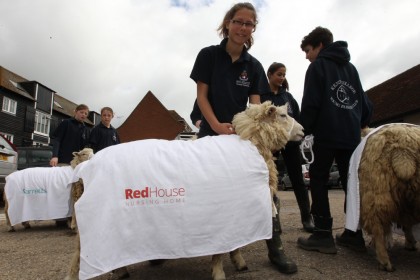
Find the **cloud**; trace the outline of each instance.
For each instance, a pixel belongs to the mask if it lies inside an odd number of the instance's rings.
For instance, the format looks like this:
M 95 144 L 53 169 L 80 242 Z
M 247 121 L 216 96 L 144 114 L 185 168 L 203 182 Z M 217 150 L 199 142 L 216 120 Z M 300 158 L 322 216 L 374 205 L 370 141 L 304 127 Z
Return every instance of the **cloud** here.
M 201 48 L 219 43 L 220 39 L 216 31 L 225 13 L 234 2 L 222 0 L 156 0 L 152 1 L 76 0 L 37 0 L 0 1 L 0 65 L 30 80 L 36 80 L 76 103 L 87 103 L 92 110 L 99 111 L 102 106 L 111 106 L 119 117 L 114 119 L 113 124 L 118 126 L 131 112 L 149 90 L 155 94 L 165 107 L 175 110 L 188 121 L 196 94 L 196 86 L 189 76 L 196 57 Z M 390 1 L 357 0 L 353 1 L 326 0 L 315 4 L 310 0 L 294 1 L 266 0 L 262 1 L 252 1 L 258 9 L 259 23 L 255 34 L 255 44 L 250 51 L 266 68 L 274 61 L 285 63 L 292 94 L 300 102 L 302 96 L 304 75 L 308 64 L 299 46 L 303 37 L 318 25 L 329 27 L 337 39 L 348 41 L 353 62 L 359 71 L 366 90 L 418 64 L 420 56 L 416 48 L 420 43 L 419 21 L 417 14 L 420 4 L 408 0 Z

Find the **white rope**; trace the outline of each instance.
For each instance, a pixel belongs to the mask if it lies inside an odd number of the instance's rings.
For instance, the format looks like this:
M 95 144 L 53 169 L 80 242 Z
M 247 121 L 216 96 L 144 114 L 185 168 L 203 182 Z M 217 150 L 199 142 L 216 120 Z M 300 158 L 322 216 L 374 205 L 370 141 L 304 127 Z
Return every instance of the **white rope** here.
M 300 145 L 301 153 L 305 161 L 309 164 L 313 163 L 314 159 L 313 148 L 312 150 L 313 142 L 313 135 L 311 134 L 312 135 L 307 135 L 303 140 Z M 305 152 L 304 154 L 305 149 L 309 150 L 311 155 L 311 160 L 308 160 L 306 157 Z
M 295 125 L 295 120 L 296 119 L 292 118 L 293 121 L 290 129 L 288 132 L 289 137 L 290 136 L 293 129 Z

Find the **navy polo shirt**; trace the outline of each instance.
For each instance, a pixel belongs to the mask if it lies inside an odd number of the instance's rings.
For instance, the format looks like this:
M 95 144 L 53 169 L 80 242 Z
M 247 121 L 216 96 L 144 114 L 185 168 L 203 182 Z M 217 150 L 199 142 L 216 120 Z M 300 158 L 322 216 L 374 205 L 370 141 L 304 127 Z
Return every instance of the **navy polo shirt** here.
M 73 118 L 62 121 L 56 129 L 52 135 L 53 149 L 53 157 L 58 157 L 58 163 L 64 163 L 69 164 L 73 157 L 72 153 L 77 152 L 83 149 L 88 144 L 90 131 L 88 127 L 86 127 L 84 123 L 80 122 Z
M 120 143 L 119 135 L 118 135 L 117 131 L 114 127 L 110 126 L 109 128 L 102 124 L 102 122 L 95 126 L 92 130 L 90 136 L 89 143 L 90 147 L 94 150 L 95 153 L 109 146 L 115 145 Z
M 248 53 L 245 47 L 239 59 L 233 63 L 231 57 L 226 51 L 227 37 L 219 45 L 206 47 L 201 50 L 197 57 L 190 76 L 195 82 L 200 81 L 208 85 L 209 89 L 208 96 L 209 102 L 219 122 L 224 123 L 231 123 L 234 115 L 245 110 L 248 103 L 248 99 L 250 95 L 270 92 L 268 81 L 264 70 L 260 62 Z M 212 135 L 217 135 L 210 127 L 205 118 L 201 124 L 199 136 Z

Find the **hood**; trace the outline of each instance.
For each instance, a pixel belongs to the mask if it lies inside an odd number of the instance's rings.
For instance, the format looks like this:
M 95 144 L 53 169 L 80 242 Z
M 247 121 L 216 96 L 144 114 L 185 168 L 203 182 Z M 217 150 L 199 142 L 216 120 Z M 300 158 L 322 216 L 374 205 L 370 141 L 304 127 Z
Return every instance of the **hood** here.
M 338 63 L 343 64 L 348 63 L 350 60 L 350 54 L 348 50 L 348 46 L 347 42 L 343 41 L 337 41 L 335 42 L 330 44 L 323 48 L 320 52 L 318 56 L 318 58 L 322 58 L 321 57 L 325 58 L 330 59 Z

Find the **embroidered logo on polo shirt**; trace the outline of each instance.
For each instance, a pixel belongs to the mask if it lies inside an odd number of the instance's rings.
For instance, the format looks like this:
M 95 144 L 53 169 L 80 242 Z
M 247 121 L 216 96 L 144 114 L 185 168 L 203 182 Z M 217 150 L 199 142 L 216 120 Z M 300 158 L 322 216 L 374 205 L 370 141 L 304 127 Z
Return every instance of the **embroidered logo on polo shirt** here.
M 240 86 L 249 87 L 250 87 L 250 82 L 248 80 L 248 75 L 246 71 L 247 70 L 243 70 L 240 75 L 237 81 L 236 80 L 236 85 Z

